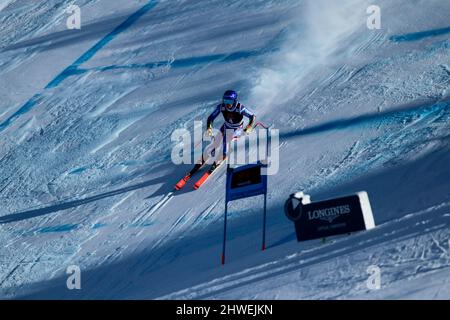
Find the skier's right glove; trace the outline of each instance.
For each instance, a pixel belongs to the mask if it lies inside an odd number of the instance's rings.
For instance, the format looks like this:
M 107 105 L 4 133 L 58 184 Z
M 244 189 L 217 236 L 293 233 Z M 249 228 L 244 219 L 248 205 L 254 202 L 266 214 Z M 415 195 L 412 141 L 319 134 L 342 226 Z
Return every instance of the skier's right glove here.
M 212 127 L 208 127 L 206 131 L 207 135 L 211 137 L 213 136 L 213 128 Z

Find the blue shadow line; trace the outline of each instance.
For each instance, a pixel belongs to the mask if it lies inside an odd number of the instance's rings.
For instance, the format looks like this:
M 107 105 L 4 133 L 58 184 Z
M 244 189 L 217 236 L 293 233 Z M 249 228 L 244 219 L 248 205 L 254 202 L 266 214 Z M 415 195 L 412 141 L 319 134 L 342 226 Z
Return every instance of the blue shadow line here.
M 44 227 L 40 229 L 39 228 L 39 233 L 51 233 L 68 232 L 74 230 L 78 228 L 78 225 L 76 224 L 64 224 L 66 225 L 61 225 L 49 227 Z
M 298 136 L 303 136 L 315 134 L 328 131 L 344 129 L 355 126 L 373 123 L 374 120 L 385 121 L 393 120 L 410 116 L 424 116 L 439 111 L 448 109 L 450 106 L 450 101 L 445 101 L 441 102 L 438 102 L 431 105 L 420 106 L 412 109 L 403 109 L 391 110 L 381 114 L 377 113 L 365 115 L 353 118 L 337 120 L 307 128 L 283 133 L 280 133 L 280 139 L 286 138 L 290 138 Z
M 445 28 L 437 29 L 425 31 L 413 33 L 408 34 L 391 36 L 389 39 L 394 42 L 409 42 L 416 41 L 429 37 L 433 37 L 443 35 L 449 33 L 450 33 L 450 27 Z
M 0 125 L 0 132 L 7 128 L 13 121 L 21 115 L 26 113 L 32 109 L 42 98 L 42 94 L 38 93 L 37 93 L 30 99 L 17 111 L 3 122 Z
M 77 207 L 101 200 L 144 188 L 155 185 L 160 183 L 167 182 L 167 178 L 164 176 L 143 182 L 138 184 L 107 192 L 91 196 L 86 198 L 67 201 L 53 204 L 47 207 L 38 208 L 25 211 L 21 212 L 14 213 L 4 216 L 0 216 L 0 225 L 24 220 L 49 214 Z
M 69 172 L 70 175 L 77 174 L 79 174 L 87 170 L 88 169 L 84 167 L 80 167 L 78 168 L 73 170 Z
M 181 59 L 177 59 L 172 62 L 169 60 L 152 62 L 141 64 L 115 65 L 106 66 L 94 68 L 93 70 L 102 72 L 104 71 L 124 69 L 152 69 L 169 65 L 173 68 L 185 68 L 195 66 L 193 65 L 205 64 L 213 62 L 221 62 L 223 63 L 236 61 L 242 59 L 246 59 L 260 55 L 261 55 L 269 51 L 265 50 L 259 51 L 257 50 L 250 51 L 240 51 L 229 54 L 221 54 L 211 55 L 196 57 L 192 57 Z M 91 69 L 77 69 L 77 73 L 84 73 L 89 71 Z
M 134 13 L 107 35 L 99 41 L 92 47 L 88 50 L 73 63 L 53 79 L 44 89 L 44 90 L 56 87 L 63 81 L 69 77 L 76 74 L 83 73 L 83 71 L 79 71 L 78 67 L 89 60 L 99 51 L 121 33 L 126 30 L 132 25 L 141 17 L 156 6 L 158 2 L 155 0 L 150 0 L 149 2 Z M 17 118 L 32 109 L 36 105 L 42 94 L 39 93 L 35 95 L 13 114 L 0 124 L 0 132 L 4 130 Z

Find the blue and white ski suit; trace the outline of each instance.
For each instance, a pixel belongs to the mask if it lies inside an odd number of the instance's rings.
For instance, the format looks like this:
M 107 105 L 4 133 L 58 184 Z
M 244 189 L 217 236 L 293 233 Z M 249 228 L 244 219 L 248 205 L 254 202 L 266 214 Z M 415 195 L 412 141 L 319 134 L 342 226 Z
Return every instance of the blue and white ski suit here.
M 240 103 L 236 102 L 231 109 L 226 108 L 224 104 L 219 104 L 207 119 L 207 128 L 212 128 L 213 122 L 221 112 L 225 121 L 220 130 L 222 134 L 223 140 L 223 157 L 227 156 L 228 148 L 228 143 L 231 141 L 227 141 L 226 130 L 230 129 L 234 132 L 233 138 L 241 136 L 243 132 L 243 127 L 244 117 L 246 117 L 250 120 L 248 126 L 253 126 L 256 118 L 255 114 L 249 109 Z

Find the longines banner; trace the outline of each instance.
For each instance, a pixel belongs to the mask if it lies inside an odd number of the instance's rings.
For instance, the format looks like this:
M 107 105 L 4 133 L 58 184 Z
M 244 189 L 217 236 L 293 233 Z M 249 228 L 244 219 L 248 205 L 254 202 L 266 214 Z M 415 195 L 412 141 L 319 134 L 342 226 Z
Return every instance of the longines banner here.
M 356 194 L 334 199 L 311 203 L 308 196 L 303 195 L 303 193 L 292 194 L 285 205 L 285 209 L 287 217 L 294 222 L 298 242 L 302 241 L 326 237 L 336 235 L 371 229 L 375 227 L 373 215 L 368 196 L 366 192 L 360 192 Z

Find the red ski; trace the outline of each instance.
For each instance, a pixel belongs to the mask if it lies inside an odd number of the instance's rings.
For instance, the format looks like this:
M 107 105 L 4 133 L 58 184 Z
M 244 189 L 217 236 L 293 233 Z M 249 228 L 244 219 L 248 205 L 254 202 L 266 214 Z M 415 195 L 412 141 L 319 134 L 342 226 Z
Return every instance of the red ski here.
M 202 184 L 206 181 L 211 174 L 208 170 L 194 185 L 194 189 L 196 190 L 200 188 Z
M 187 182 L 191 178 L 191 174 L 189 173 L 179 181 L 175 186 L 175 190 L 177 190 L 177 191 L 181 189 Z
M 224 163 L 226 162 L 226 157 L 217 165 L 218 164 L 213 164 L 209 170 L 194 184 L 194 189 L 196 190 L 200 188 L 204 183 L 213 173 L 219 167 Z
M 193 169 L 182 178 L 175 186 L 175 190 L 179 190 L 184 187 L 187 182 L 191 179 L 193 175 L 203 167 L 204 163 L 200 164 L 196 164 Z M 205 173 L 203 175 L 193 186 L 195 190 L 199 189 L 212 174 L 222 163 L 224 163 L 227 157 L 225 157 L 224 160 L 217 165 L 213 164 L 209 170 Z M 253 127 L 256 128 L 257 126 L 261 126 L 267 129 L 269 128 L 265 126 L 261 123 L 259 122 Z M 234 137 L 232 141 L 236 140 L 240 137 Z
M 197 171 L 199 171 L 203 164 L 196 164 L 193 169 L 189 172 L 175 185 L 174 189 L 177 191 L 183 188 L 185 185 Z

